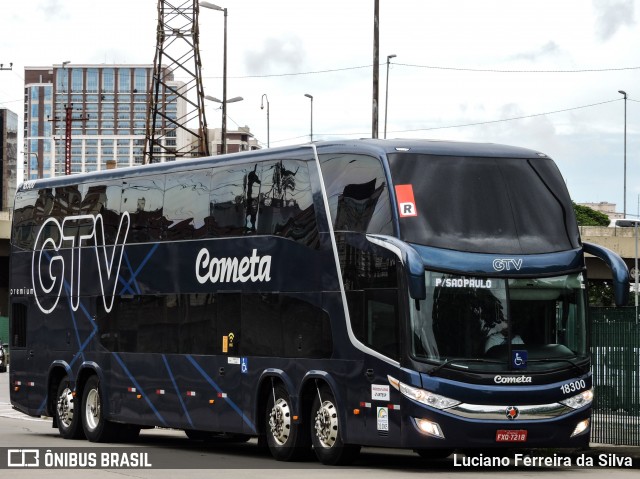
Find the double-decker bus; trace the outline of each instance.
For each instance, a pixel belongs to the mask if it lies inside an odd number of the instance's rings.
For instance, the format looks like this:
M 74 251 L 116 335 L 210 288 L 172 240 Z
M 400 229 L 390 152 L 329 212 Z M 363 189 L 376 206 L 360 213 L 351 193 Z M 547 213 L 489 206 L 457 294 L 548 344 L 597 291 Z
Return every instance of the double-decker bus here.
M 241 440 L 257 436 L 277 460 L 294 460 L 312 449 L 323 464 L 341 464 L 353 459 L 361 446 L 408 448 L 426 457 L 448 456 L 455 448 L 484 449 L 496 447 L 579 447 L 588 446 L 592 397 L 585 253 L 600 257 L 611 267 L 617 303 L 626 302 L 629 272 L 620 257 L 605 249 L 581 241 L 569 194 L 554 161 L 537 151 L 501 145 L 415 140 L 358 140 L 319 143 L 23 182 L 16 193 L 10 255 L 11 401 L 14 407 L 31 416 L 49 415 L 62 436 L 100 442 L 135 437 L 143 427 L 167 427 L 184 430 L 190 439 L 221 436 Z

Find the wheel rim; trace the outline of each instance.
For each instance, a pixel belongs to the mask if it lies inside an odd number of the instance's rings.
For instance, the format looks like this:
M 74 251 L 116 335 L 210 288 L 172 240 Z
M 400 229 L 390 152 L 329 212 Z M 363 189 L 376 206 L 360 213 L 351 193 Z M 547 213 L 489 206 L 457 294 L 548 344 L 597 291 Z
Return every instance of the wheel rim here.
M 333 447 L 336 443 L 338 431 L 338 420 L 337 411 L 334 404 L 329 401 L 324 401 L 318 410 L 315 417 L 315 432 L 321 446 L 327 448 Z
M 67 387 L 61 393 L 58 399 L 57 406 L 58 420 L 61 422 L 65 429 L 68 429 L 72 425 L 74 414 L 74 406 L 73 395 L 71 389 Z
M 88 393 L 86 398 L 85 415 L 85 423 L 88 429 L 93 431 L 97 428 L 100 422 L 101 416 L 101 407 L 99 394 L 97 389 L 91 389 Z
M 285 445 L 289 437 L 291 429 L 291 417 L 289 405 L 283 398 L 279 398 L 272 408 L 269 417 L 269 425 L 272 437 L 279 446 Z

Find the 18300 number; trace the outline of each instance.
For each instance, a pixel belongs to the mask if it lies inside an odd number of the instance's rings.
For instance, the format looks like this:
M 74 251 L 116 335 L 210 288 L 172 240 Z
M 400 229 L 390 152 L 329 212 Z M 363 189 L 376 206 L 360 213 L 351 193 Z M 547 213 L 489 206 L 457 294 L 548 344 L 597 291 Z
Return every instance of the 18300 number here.
M 584 380 L 577 380 L 572 382 L 566 383 L 560 386 L 561 391 L 565 394 L 567 394 L 574 393 L 586 388 L 586 384 Z

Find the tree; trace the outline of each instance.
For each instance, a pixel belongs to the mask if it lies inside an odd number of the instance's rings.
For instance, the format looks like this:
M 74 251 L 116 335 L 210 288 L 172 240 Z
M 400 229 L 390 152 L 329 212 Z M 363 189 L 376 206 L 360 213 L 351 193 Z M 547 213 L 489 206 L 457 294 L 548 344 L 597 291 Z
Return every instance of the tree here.
M 609 217 L 605 214 L 601 212 L 595 210 L 586 206 L 580 205 L 573 203 L 573 205 L 578 224 L 580 226 L 608 226 L 610 222 Z
M 608 307 L 616 306 L 615 305 L 613 288 L 610 280 L 589 280 L 589 293 L 588 300 L 589 306 Z
M 591 280 L 589 290 L 589 306 L 614 306 L 613 289 L 609 280 Z M 610 222 L 609 217 L 605 214 L 583 205 L 573 204 L 574 209 L 578 224 L 581 226 L 608 226 Z

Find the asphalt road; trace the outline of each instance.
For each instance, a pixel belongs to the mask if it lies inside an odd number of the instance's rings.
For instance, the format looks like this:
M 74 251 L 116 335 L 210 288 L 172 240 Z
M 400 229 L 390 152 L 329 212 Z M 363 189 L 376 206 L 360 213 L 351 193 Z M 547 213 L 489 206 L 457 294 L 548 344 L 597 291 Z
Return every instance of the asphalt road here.
M 571 467 L 564 466 L 561 459 L 556 465 L 526 464 L 524 457 L 519 465 L 469 465 L 462 453 L 440 461 L 425 461 L 410 451 L 365 448 L 354 465 L 347 467 L 326 467 L 312 459 L 295 463 L 284 463 L 273 460 L 269 454 L 258 447 L 255 440 L 240 444 L 195 442 L 187 439 L 183 432 L 165 429 L 143 430 L 137 442 L 128 444 L 96 444 L 83 440 L 65 440 L 59 437 L 57 430 L 52 428 L 50 419 L 31 418 L 12 409 L 9 403 L 8 373 L 0 373 L 0 479 L 13 478 L 87 477 L 89 471 L 66 466 L 80 464 L 97 465 L 90 472 L 92 479 L 108 478 L 113 479 L 114 475 L 135 478 L 174 478 L 179 474 L 191 478 L 205 477 L 226 478 L 255 477 L 266 478 L 298 478 L 304 475 L 305 479 L 346 477 L 387 478 L 391 475 L 395 478 L 415 478 L 417 473 L 438 473 L 439 477 L 460 479 L 475 477 L 479 474 L 498 474 L 511 478 L 515 474 L 528 476 L 532 474 L 553 478 L 562 477 L 602 477 L 605 473 L 609 478 L 637 478 L 638 470 L 622 466 L 598 468 L 598 456 L 593 457 L 594 467 L 577 467 L 577 459 L 586 455 L 575 455 L 569 458 Z M 626 457 L 623 451 L 617 452 L 602 451 L 615 457 L 614 461 Z M 13 467 L 23 464 L 33 464 L 36 456 L 41 468 Z M 108 467 L 100 468 L 103 460 Z M 130 467 L 137 463 L 144 467 Z M 560 459 L 567 458 L 565 454 L 560 454 Z

